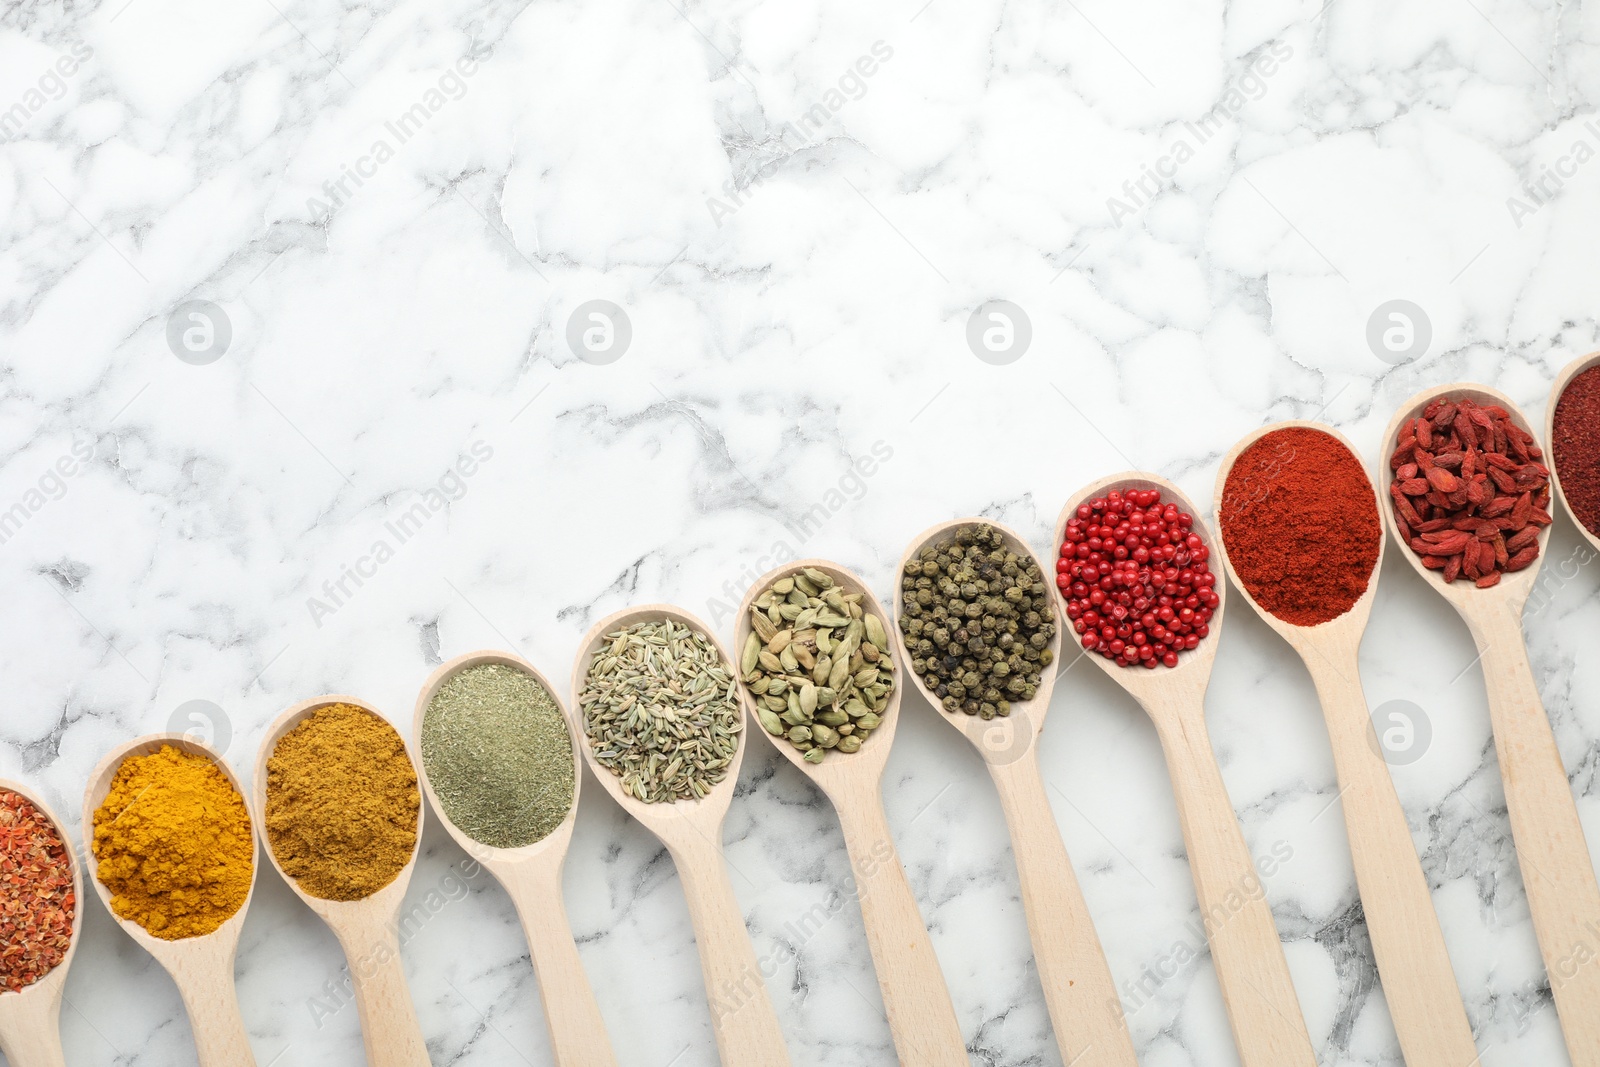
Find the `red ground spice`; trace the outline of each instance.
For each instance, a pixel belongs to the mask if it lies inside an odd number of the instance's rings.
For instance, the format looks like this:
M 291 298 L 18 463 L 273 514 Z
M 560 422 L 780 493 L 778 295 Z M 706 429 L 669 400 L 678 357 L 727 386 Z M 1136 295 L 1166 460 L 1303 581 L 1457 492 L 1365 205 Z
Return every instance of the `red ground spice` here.
M 1600 537 L 1600 364 L 1577 375 L 1570 381 L 1557 402 L 1552 427 L 1552 453 L 1562 492 L 1577 520 L 1592 533 Z
M 70 942 L 76 903 L 69 855 L 54 825 L 30 801 L 13 791 L 0 789 L 0 990 L 14 992 L 32 984 L 62 962 Z
M 1344 615 L 1366 591 L 1377 561 L 1382 534 L 1373 487 L 1358 458 L 1338 438 L 1314 428 L 1290 427 L 1267 433 L 1242 452 L 1226 478 L 1220 516 L 1221 534 L 1228 558 L 1245 589 L 1262 608 L 1283 621 L 1302 626 L 1316 625 Z

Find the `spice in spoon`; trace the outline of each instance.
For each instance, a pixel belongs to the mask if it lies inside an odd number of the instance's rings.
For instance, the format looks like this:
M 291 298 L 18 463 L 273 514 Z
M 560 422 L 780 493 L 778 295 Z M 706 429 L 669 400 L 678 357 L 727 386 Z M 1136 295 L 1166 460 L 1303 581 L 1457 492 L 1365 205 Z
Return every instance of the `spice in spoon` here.
M 1592 534 L 1600 537 L 1600 364 L 1573 376 L 1558 399 L 1553 416 L 1551 449 L 1563 496 L 1578 522 Z
M 1079 506 L 1067 523 L 1057 565 L 1056 583 L 1066 601 L 1066 613 L 1086 650 L 1113 660 L 1120 666 L 1177 667 L 1181 652 L 1194 649 L 1209 633 L 1209 622 L 1220 601 L 1208 563 L 1209 551 L 1193 528 L 1194 517 L 1171 502 L 1162 502 L 1158 489 L 1122 491 L 1112 490 Z
M 135 922 L 156 938 L 173 941 L 215 932 L 245 904 L 253 878 L 254 846 L 248 810 L 242 797 L 224 772 L 205 756 L 165 745 L 152 754 L 127 757 L 117 769 L 106 797 L 94 813 L 92 848 L 97 861 L 97 876 L 111 893 L 111 910 L 122 919 Z
M 863 594 L 846 592 L 824 571 L 808 567 L 776 581 L 755 600 L 751 610 L 752 628 L 741 653 L 741 677 L 754 697 L 759 719 L 768 734 L 786 739 L 811 763 L 821 763 L 829 750 L 854 754 L 881 723 L 894 682 L 893 665 L 882 620 L 862 607 Z
M 416 772 L 398 732 L 381 717 L 351 704 L 337 703 L 318 708 L 281 737 L 267 763 L 266 812 L 267 836 L 278 864 L 305 894 L 322 899 L 345 901 L 364 899 L 391 883 L 410 860 L 416 846 L 420 801 Z
M 1440 571 L 1446 583 L 1465 577 L 1482 589 L 1497 585 L 1502 574 L 1526 569 L 1539 556 L 1539 530 L 1551 523 L 1549 471 L 1540 461 L 1543 456 L 1532 435 L 1518 426 L 1501 405 L 1478 405 L 1469 397 L 1439 396 L 1428 403 L 1421 415 L 1403 422 L 1390 464 L 1394 474 L 1390 489 L 1399 539 L 1419 556 L 1424 567 Z
M 1336 436 L 1310 427 L 1285 427 L 1263 435 L 1240 453 L 1226 477 L 1220 511 L 1220 532 L 1234 570 L 1245 589 L 1261 608 L 1285 622 L 1302 626 L 1318 625 L 1347 613 L 1366 591 L 1377 561 L 1382 532 L 1372 485 L 1358 458 Z
M 63 961 L 71 941 L 76 904 L 69 853 L 55 826 L 32 802 L 14 791 L 0 789 L 0 993 L 18 991 L 39 980 Z
M 987 524 L 974 522 L 923 548 L 907 563 L 901 581 L 902 612 L 899 623 L 912 659 L 910 664 L 947 712 L 974 715 L 986 720 L 1009 715 L 1013 702 L 1031 700 L 1055 654 L 1049 646 L 1057 631 L 1044 575 L 1032 556 L 1009 548 L 1001 531 Z
M 715 644 L 707 635 L 670 619 L 641 621 L 607 635 L 608 642 L 595 651 L 579 700 L 586 736 L 597 761 L 619 778 L 623 792 L 647 803 L 701 799 L 723 780 L 738 750 L 743 721 L 733 676 Z
M 463 668 L 444 681 L 425 708 L 420 733 L 421 755 L 433 792 L 450 821 L 470 838 L 495 848 L 519 848 L 546 838 L 566 817 L 573 803 L 575 782 L 572 745 L 562 711 L 550 693 L 527 672 L 505 664 L 487 663 Z

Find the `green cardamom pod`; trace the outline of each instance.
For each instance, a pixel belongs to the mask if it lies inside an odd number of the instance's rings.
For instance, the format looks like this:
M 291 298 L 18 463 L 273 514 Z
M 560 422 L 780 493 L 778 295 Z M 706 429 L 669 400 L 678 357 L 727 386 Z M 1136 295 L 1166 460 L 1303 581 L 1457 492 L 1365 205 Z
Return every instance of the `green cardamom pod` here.
M 772 587 L 772 592 L 780 596 L 786 596 L 794 587 L 794 582 L 792 578 L 784 578 L 775 582 Z
M 787 732 L 787 737 L 794 742 L 799 742 L 812 740 L 813 736 L 813 728 L 805 726 L 793 726 Z
M 766 670 L 773 673 L 783 673 L 784 669 L 778 656 L 761 649 L 758 653 L 758 663 Z
M 799 702 L 801 709 L 809 714 L 815 712 L 817 705 L 817 687 L 809 682 L 802 685 L 799 692 Z
M 741 658 L 741 672 L 747 674 L 757 666 L 762 644 L 757 634 L 753 632 L 747 637 Z
M 876 728 L 881 725 L 882 719 L 875 713 L 871 712 L 867 712 L 854 721 L 859 730 L 871 730 Z
M 754 630 L 761 643 L 764 644 L 772 639 L 779 632 L 776 626 L 763 612 L 752 610 L 752 621 Z
M 847 659 L 838 659 L 830 667 L 828 678 L 828 684 L 833 688 L 838 689 L 843 687 L 847 679 L 851 677 L 850 670 L 850 665 Z
M 825 725 L 818 723 L 809 728 L 811 737 L 820 745 L 825 748 L 831 748 L 838 744 L 840 736 L 836 731 Z
M 774 736 L 781 736 L 785 731 L 784 724 L 778 715 L 769 710 L 763 708 L 758 710 L 758 716 L 762 726 L 768 733 Z
M 804 568 L 803 573 L 806 578 L 820 590 L 831 588 L 834 584 L 832 577 L 826 573 L 814 568 Z
M 860 750 L 862 743 L 862 739 L 858 736 L 852 735 L 840 738 L 836 746 L 837 750 L 844 753 L 854 753 Z
M 822 748 L 814 748 L 807 751 L 803 757 L 805 761 L 814 764 L 819 764 L 823 762 L 826 754 L 826 750 Z
M 874 614 L 866 614 L 863 620 L 866 638 L 873 645 L 880 649 L 888 648 L 887 636 L 881 620 Z
M 774 654 L 780 654 L 788 646 L 792 639 L 792 630 L 781 630 L 766 642 L 766 649 Z
M 847 725 L 850 721 L 848 716 L 845 712 L 836 709 L 823 712 L 816 717 L 816 721 L 836 729 Z

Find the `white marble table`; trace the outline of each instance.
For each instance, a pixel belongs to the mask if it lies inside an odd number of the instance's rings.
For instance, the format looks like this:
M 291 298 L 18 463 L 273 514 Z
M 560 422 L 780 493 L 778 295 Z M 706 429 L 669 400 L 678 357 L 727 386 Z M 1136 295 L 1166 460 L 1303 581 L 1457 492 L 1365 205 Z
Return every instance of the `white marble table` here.
M 1016 525 L 1042 549 L 1060 501 L 1089 479 L 1134 465 L 1162 472 L 1208 503 L 1217 460 L 1240 435 L 1270 420 L 1321 415 L 1376 457 L 1382 424 L 1420 386 L 1467 378 L 1504 388 L 1539 418 L 1556 368 L 1597 346 L 1593 250 L 1600 241 L 1600 62 L 1593 9 L 1549 4 L 1042 4 L 509 3 L 112 0 L 81 5 L 13 4 L 0 17 L 0 376 L 1 775 L 25 778 L 74 813 L 90 766 L 125 737 L 201 720 L 242 770 L 276 712 L 317 692 L 356 692 L 407 722 L 418 685 L 442 656 L 508 646 L 562 678 L 589 622 L 631 602 L 666 599 L 726 623 L 748 579 L 792 554 L 829 556 L 864 572 L 886 596 L 904 540 L 934 521 L 978 512 Z M 1512 848 L 1472 643 L 1449 609 L 1396 557 L 1386 566 L 1362 663 L 1370 702 L 1412 701 L 1432 727 L 1425 753 L 1395 770 L 1487 1067 L 1566 1063 Z M 1282 859 L 1265 883 L 1322 1063 L 1400 1063 L 1360 914 L 1325 733 L 1308 678 L 1290 650 L 1236 600 L 1225 626 L 1208 708 L 1224 773 L 1254 854 Z M 1042 750 L 1053 805 L 1120 986 L 1144 1067 L 1236 1064 L 1154 733 L 1097 670 L 1064 676 Z M 1057 1064 L 997 801 L 978 756 L 911 696 L 886 779 L 888 812 L 976 1064 Z M 759 953 L 784 957 L 769 987 L 799 1064 L 887 1064 L 893 1057 L 835 817 L 801 775 L 759 747 L 747 761 L 728 827 L 730 865 Z M 589 781 L 567 870 L 567 906 L 622 1064 L 693 1067 L 717 1062 L 683 899 L 667 854 Z M 533 975 L 507 898 L 442 835 L 430 830 L 411 894 L 427 914 L 404 953 L 436 1063 L 550 1063 Z M 261 1065 L 360 1063 L 356 1011 L 340 1008 L 337 945 L 268 871 L 246 922 L 237 980 Z M 91 900 L 62 1019 L 70 1064 L 157 1067 L 194 1062 L 175 988 Z M 1571 521 L 1560 519 L 1550 545 L 1551 593 L 1526 623 L 1533 659 L 1596 854 L 1600 856 L 1600 605 Z M 995 299 L 1023 309 L 1031 343 L 980 359 L 966 340 L 973 310 Z M 1373 349 L 1368 322 L 1397 299 L 1428 329 Z

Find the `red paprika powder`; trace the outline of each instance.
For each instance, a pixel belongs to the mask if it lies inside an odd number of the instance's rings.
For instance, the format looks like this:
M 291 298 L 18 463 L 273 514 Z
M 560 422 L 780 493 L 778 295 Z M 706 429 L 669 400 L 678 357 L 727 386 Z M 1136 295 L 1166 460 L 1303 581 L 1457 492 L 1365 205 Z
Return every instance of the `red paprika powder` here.
M 1551 444 L 1554 462 L 1563 495 L 1578 522 L 1595 535 L 1600 536 L 1600 366 L 1594 366 L 1573 377 L 1557 401 L 1553 419 Z
M 1266 612 L 1291 624 L 1309 626 L 1329 621 L 1347 612 L 1366 591 L 1377 561 L 1382 534 L 1374 489 L 1358 458 L 1337 437 L 1314 428 L 1288 427 L 1265 434 L 1242 452 L 1227 475 L 1220 512 L 1221 535 L 1229 561 L 1245 589 Z

